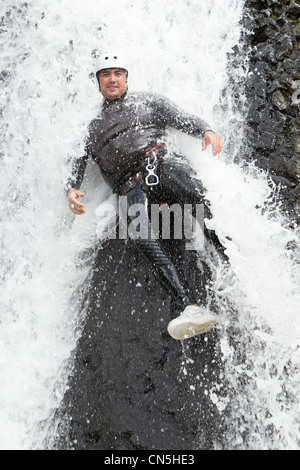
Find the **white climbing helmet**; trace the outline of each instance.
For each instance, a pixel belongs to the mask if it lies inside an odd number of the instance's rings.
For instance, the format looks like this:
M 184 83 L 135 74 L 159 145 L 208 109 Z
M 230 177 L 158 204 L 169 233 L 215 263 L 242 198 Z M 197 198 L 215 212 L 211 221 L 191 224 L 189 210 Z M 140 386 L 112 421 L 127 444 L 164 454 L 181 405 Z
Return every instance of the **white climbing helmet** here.
M 126 75 L 128 75 L 128 63 L 126 58 L 121 54 L 121 55 L 117 53 L 105 53 L 100 56 L 97 60 L 95 64 L 95 68 L 94 70 L 97 82 L 98 82 L 98 72 L 105 69 L 114 68 L 118 68 L 123 69 L 126 71 Z

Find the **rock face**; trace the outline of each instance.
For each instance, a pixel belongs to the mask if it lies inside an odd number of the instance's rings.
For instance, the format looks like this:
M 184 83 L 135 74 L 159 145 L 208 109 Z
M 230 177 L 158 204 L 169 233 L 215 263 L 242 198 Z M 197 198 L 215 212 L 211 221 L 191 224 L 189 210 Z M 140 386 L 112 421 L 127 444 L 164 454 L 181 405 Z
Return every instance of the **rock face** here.
M 250 73 L 246 85 L 246 94 L 249 105 L 249 110 L 247 120 L 247 138 L 251 153 L 251 158 L 255 159 L 262 168 L 268 170 L 274 181 L 281 186 L 284 203 L 284 207 L 293 218 L 300 221 L 299 209 L 300 205 L 300 146 L 299 123 L 300 85 L 300 53 L 299 49 L 300 29 L 300 1 L 270 0 L 246 0 L 244 23 L 246 30 L 246 48 L 251 49 L 250 58 Z
M 216 388 L 220 394 L 225 380 L 221 377 L 222 364 L 217 331 L 211 331 L 206 335 L 188 340 L 182 343 L 171 338 L 166 329 L 169 321 L 177 315 L 179 307 L 172 300 L 169 294 L 154 275 L 152 267 L 145 260 L 132 242 L 121 240 L 110 240 L 99 250 L 88 291 L 88 311 L 84 328 L 76 351 L 75 366 L 60 414 L 62 418 L 57 445 L 58 449 L 97 450 L 169 450 L 212 449 L 216 442 L 222 442 L 223 419 L 209 396 Z M 195 269 L 195 252 L 184 250 L 181 241 L 165 242 L 165 247 L 184 271 L 187 278 L 193 279 L 195 285 L 200 286 L 198 296 L 203 299 L 206 295 L 205 285 L 210 275 L 208 268 L 203 266 L 201 270 Z
M 300 27 L 299 18 L 300 6 L 299 1 L 265 0 L 245 0 L 245 12 L 243 20 L 246 32 L 245 47 L 250 52 L 249 61 L 250 72 L 245 84 L 247 100 L 249 104 L 247 119 L 247 141 L 250 151 L 250 158 L 255 159 L 260 167 L 268 171 L 276 183 L 280 186 L 283 199 L 283 208 L 295 219 L 300 221 L 299 211 L 300 203 L 300 147 L 299 124 L 300 84 L 300 56 L 299 49 Z

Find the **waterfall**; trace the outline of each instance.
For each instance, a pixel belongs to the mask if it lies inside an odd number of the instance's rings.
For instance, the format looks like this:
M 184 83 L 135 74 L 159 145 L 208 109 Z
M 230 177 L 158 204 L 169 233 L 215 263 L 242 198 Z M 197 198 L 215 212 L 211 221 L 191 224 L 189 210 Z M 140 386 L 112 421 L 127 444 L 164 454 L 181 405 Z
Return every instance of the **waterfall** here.
M 116 0 L 113 4 L 99 0 L 61 0 L 30 2 L 4 0 L 1 24 L 1 151 L 1 216 L 0 399 L 0 449 L 43 449 L 53 427 L 53 417 L 62 400 L 83 318 L 80 308 L 97 241 L 95 209 L 106 199 L 108 192 L 99 175 L 89 170 L 85 180 L 87 214 L 74 219 L 67 206 L 64 187 L 72 158 L 81 155 L 86 127 L 97 111 L 101 99 L 93 78 L 94 55 L 108 48 L 125 51 L 130 58 L 129 89 L 156 92 L 166 96 L 189 112 L 203 117 L 224 140 L 224 152 L 217 157 L 201 150 L 201 142 L 175 134 L 174 138 L 190 159 L 207 189 L 213 215 L 210 225 L 219 235 L 230 259 L 230 268 L 215 266 L 213 285 L 218 298 L 220 342 L 224 365 L 224 385 L 210 388 L 207 392 L 226 420 L 228 432 L 223 446 L 228 449 L 299 449 L 298 429 L 300 410 L 297 388 L 299 384 L 299 323 L 297 317 L 300 298 L 299 245 L 299 230 L 280 210 L 280 199 L 269 175 L 246 163 L 243 156 L 247 151 L 242 125 L 248 105 L 242 92 L 237 97 L 232 91 L 232 80 L 243 83 L 247 75 L 247 57 L 231 65 L 229 56 L 241 39 L 244 0 L 151 0 Z

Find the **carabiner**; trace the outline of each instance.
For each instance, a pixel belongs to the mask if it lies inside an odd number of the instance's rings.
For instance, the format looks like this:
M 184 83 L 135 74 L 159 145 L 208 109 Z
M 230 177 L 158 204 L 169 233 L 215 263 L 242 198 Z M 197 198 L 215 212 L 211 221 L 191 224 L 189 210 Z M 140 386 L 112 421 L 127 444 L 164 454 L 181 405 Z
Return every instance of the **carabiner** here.
M 152 152 L 152 155 L 148 157 L 148 163 L 146 167 L 146 169 L 148 172 L 148 174 L 145 179 L 145 182 L 147 186 L 154 186 L 159 184 L 159 178 L 157 174 L 155 174 L 157 158 L 155 152 Z M 152 157 L 153 163 L 151 163 L 151 158 Z
M 148 172 L 148 174 L 145 179 L 145 182 L 147 186 L 154 186 L 159 184 L 159 178 L 157 174 L 155 174 L 155 165 L 149 163 L 146 167 L 146 169 Z

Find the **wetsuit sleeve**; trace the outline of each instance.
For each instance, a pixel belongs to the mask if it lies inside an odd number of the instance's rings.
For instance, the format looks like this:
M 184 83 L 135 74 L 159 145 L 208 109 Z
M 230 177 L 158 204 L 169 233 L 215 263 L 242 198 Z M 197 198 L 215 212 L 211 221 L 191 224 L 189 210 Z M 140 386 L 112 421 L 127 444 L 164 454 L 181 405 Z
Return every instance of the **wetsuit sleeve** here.
M 164 127 L 168 126 L 174 128 L 187 134 L 196 137 L 203 137 L 204 133 L 209 130 L 212 130 L 208 123 L 196 116 L 191 114 L 187 113 L 169 100 L 162 97 L 160 97 L 155 100 L 155 106 L 158 119 L 160 124 Z
M 87 166 L 88 158 L 89 160 L 90 154 L 89 146 L 86 142 L 85 146 L 85 150 L 84 155 L 74 160 L 72 164 L 71 170 L 71 174 L 67 181 L 65 185 L 66 191 L 67 191 L 71 188 L 80 189 L 84 176 L 85 171 Z

